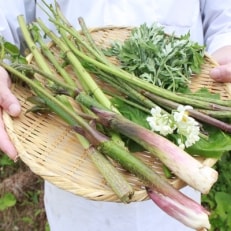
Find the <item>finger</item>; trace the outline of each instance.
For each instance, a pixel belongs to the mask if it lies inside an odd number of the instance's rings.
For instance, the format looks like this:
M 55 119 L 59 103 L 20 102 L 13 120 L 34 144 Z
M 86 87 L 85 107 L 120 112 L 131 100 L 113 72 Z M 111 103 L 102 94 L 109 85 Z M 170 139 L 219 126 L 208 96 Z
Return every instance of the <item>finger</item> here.
M 17 151 L 10 139 L 7 133 L 6 133 L 4 124 L 2 118 L 2 111 L 0 108 L 0 150 L 1 150 L 11 158 L 11 159 L 16 160 L 17 156 Z
M 11 82 L 7 72 L 1 67 L 0 68 L 0 106 L 7 112 L 12 116 L 17 116 L 19 115 L 21 111 L 21 107 L 19 102 L 15 96 L 14 96 L 9 87 L 10 87 Z
M 12 116 L 17 116 L 19 115 L 21 111 L 21 107 L 19 102 L 15 96 L 13 94 L 9 88 L 2 88 L 1 86 L 0 91 L 0 104 L 3 109 Z
M 210 71 L 210 75 L 215 81 L 220 82 L 231 82 L 231 64 L 226 64 L 228 65 L 222 65 L 214 68 Z

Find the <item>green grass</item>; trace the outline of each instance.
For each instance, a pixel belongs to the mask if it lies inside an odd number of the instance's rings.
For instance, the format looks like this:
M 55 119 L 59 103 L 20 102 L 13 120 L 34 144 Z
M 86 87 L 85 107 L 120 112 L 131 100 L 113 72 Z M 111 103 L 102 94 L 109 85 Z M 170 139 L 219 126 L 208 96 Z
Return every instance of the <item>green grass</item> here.
M 24 163 L 19 160 L 16 164 L 12 161 L 5 155 L 1 153 L 0 156 L 0 222 L 0 231 L 4 231 L 8 230 L 13 231 L 21 230 L 26 231 L 49 231 L 49 225 L 48 227 L 43 201 L 43 180 L 39 177 L 33 174 Z M 30 180 L 26 179 L 30 175 Z

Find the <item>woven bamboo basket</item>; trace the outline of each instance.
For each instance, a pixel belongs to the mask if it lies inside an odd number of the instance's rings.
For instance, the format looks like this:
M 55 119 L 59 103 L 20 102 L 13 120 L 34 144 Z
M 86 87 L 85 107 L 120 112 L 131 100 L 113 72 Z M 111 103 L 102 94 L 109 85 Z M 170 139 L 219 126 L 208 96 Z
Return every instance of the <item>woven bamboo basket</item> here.
M 107 184 L 82 147 L 77 141 L 74 132 L 56 116 L 53 114 L 44 115 L 31 113 L 25 113 L 32 105 L 27 101 L 27 97 L 32 94 L 29 90 L 21 86 L 15 85 L 12 90 L 21 103 L 22 108 L 22 112 L 18 118 L 10 118 L 5 112 L 3 116 L 7 132 L 15 145 L 21 160 L 25 162 L 35 174 L 39 175 L 45 180 L 50 182 L 58 187 L 77 195 L 93 200 L 102 201 L 106 201 L 121 202 Z M 192 78 L 192 82 L 190 86 L 193 91 L 204 87 L 208 88 L 211 92 L 219 93 L 224 100 L 230 98 L 229 90 L 230 85 L 222 83 L 215 83 L 209 76 L 210 69 L 217 65 L 210 56 L 206 56 L 204 65 L 203 65 L 201 74 L 197 75 Z M 101 47 L 108 47 L 114 40 L 122 41 L 128 37 L 132 28 L 124 27 L 106 27 L 91 30 L 91 33 L 96 43 Z M 129 173 L 117 166 L 118 170 L 124 175 L 127 180 L 133 187 L 135 192 L 131 202 L 142 201 L 148 199 L 146 192 L 141 181 L 133 175 Z M 157 172 L 162 175 L 164 174 L 162 169 L 163 165 L 155 158 L 151 156 L 137 153 L 143 161 Z M 180 189 L 186 185 L 178 178 L 167 179 L 175 188 Z M 206 165 L 212 166 L 216 163 L 216 159 L 207 158 L 209 159 L 199 159 Z

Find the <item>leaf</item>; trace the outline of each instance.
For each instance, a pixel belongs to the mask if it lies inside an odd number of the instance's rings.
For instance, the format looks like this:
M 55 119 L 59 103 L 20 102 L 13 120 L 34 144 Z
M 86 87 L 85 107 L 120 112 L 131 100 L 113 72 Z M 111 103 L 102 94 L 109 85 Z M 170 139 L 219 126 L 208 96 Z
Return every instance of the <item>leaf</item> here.
M 19 48 L 15 45 L 9 42 L 4 40 L 4 38 L 0 37 L 1 44 L 2 48 L 2 52 L 3 52 L 5 57 L 1 57 L 10 60 L 10 62 L 15 63 L 27 64 L 27 62 L 26 58 L 22 55 L 21 54 Z
M 114 98 L 110 100 L 117 108 L 121 113 L 124 116 L 128 119 L 146 128 L 149 128 L 149 125 L 146 119 L 149 114 L 139 109 L 134 106 L 132 106 L 126 103 L 119 99 L 115 98 Z
M 124 116 L 128 119 L 144 127 L 149 128 L 149 125 L 147 121 L 146 120 L 148 114 L 137 108 L 129 105 L 121 100 L 117 98 L 112 98 L 111 101 L 117 108 L 121 113 Z M 122 138 L 126 144 L 126 145 L 131 152 L 137 152 L 142 151 L 145 149 L 142 147 L 134 141 L 124 136 L 122 136 Z
M 10 159 L 7 155 L 3 155 L 2 157 L 1 155 L 0 162 L 0 166 L 12 166 L 14 163 L 14 161 Z
M 221 216 L 226 216 L 229 212 L 231 215 L 231 195 L 230 193 L 222 192 L 217 192 L 215 196 L 215 200 L 217 205 L 217 209 L 216 207 L 217 213 Z
M 231 150 L 231 136 L 216 128 L 211 126 L 205 126 L 206 133 L 207 131 L 208 133 L 208 139 L 202 138 L 192 146 L 186 149 L 187 152 L 193 155 L 199 155 L 204 157 L 219 158 L 223 155 L 222 154 L 230 150 Z
M 9 42 L 5 42 L 4 45 L 5 48 L 9 54 L 15 56 L 15 55 L 19 55 L 20 53 L 20 51 L 17 46 Z
M 4 211 L 6 209 L 10 207 L 12 207 L 16 204 L 16 200 L 15 196 L 11 193 L 7 193 L 3 195 L 4 196 L 0 198 L 0 211 Z
M 212 226 L 214 231 L 218 229 L 222 231 L 224 231 L 231 230 L 231 197 L 230 193 L 222 192 L 216 192 L 214 199 L 217 205 L 212 212 L 211 218 L 210 218 Z
M 219 160 L 214 167 L 219 173 L 218 179 L 217 181 L 213 186 L 208 194 L 204 195 L 202 195 L 202 205 L 206 207 L 210 210 L 211 213 L 210 218 L 210 222 L 212 226 L 211 231 L 224 231 L 231 230 L 231 193 L 230 195 L 231 189 L 231 176 L 230 171 L 231 153 L 229 152 L 225 152 Z

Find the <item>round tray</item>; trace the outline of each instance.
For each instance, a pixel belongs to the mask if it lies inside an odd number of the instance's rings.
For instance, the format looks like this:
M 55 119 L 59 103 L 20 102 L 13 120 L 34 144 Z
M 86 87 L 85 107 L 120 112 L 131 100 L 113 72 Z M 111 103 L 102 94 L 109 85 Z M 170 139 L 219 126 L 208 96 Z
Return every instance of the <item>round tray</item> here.
M 19 100 L 22 107 L 22 112 L 18 118 L 10 118 L 5 112 L 3 115 L 7 131 L 18 151 L 19 156 L 30 168 L 34 173 L 40 176 L 44 179 L 61 188 L 75 194 L 92 200 L 121 202 L 107 184 L 82 147 L 77 141 L 75 133 L 54 114 L 43 115 L 25 112 L 33 106 L 27 101 L 27 97 L 32 94 L 29 90 L 21 86 L 15 85 L 12 90 Z M 193 77 L 192 82 L 190 86 L 192 90 L 196 90 L 204 86 L 213 92 L 220 93 L 224 99 L 230 98 L 229 93 L 229 85 L 221 83 L 215 83 L 209 76 L 209 70 L 217 64 L 208 56 L 206 55 L 201 74 Z M 128 37 L 132 28 L 124 27 L 106 27 L 104 28 L 98 28 L 91 30 L 91 34 L 98 45 L 102 47 L 108 47 L 113 41 L 118 40 L 122 41 Z M 133 175 L 125 171 L 118 166 L 118 170 L 124 175 L 127 180 L 133 187 L 135 192 L 131 201 L 142 201 L 148 199 L 146 192 L 141 181 Z M 138 153 L 136 154 L 142 159 L 159 174 L 163 175 L 162 164 L 155 158 L 151 156 Z M 177 178 L 167 179 L 175 188 L 179 189 L 185 186 L 184 182 Z M 210 166 L 215 165 L 216 159 L 201 159 L 199 160 Z

